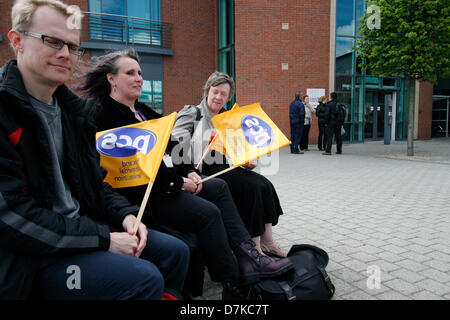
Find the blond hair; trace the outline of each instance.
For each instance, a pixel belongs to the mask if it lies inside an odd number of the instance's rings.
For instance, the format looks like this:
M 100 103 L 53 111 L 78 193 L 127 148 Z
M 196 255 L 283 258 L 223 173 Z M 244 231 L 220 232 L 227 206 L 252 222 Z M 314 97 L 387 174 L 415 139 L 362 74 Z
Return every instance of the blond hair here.
M 74 25 L 81 27 L 82 14 L 77 6 L 70 6 L 58 0 L 16 0 L 11 12 L 12 24 L 12 29 L 20 31 L 27 31 L 30 27 L 32 23 L 32 18 L 34 13 L 39 6 L 47 5 L 59 11 L 63 14 L 67 16 L 73 16 L 76 20 Z
M 318 98 L 318 102 L 320 103 L 324 101 L 325 99 L 326 101 L 326 96 L 322 96 Z

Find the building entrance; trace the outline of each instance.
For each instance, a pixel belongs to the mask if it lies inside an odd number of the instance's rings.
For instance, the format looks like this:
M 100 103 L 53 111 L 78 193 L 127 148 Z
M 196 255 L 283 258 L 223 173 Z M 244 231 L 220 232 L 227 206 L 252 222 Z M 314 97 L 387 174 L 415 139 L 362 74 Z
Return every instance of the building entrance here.
M 364 115 L 364 140 L 382 140 L 386 135 L 391 133 L 393 98 L 394 94 L 392 91 L 376 90 L 366 90 L 365 94 Z

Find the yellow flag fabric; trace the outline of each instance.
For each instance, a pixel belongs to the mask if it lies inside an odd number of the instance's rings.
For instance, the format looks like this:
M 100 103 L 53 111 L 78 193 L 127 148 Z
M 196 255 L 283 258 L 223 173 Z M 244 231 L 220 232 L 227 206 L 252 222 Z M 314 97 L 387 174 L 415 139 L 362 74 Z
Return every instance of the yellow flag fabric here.
M 259 158 L 291 143 L 276 125 L 262 109 L 259 102 L 251 105 L 233 109 L 215 116 L 212 119 L 213 124 L 217 131 L 216 135 L 222 137 L 222 140 L 226 154 L 231 160 L 234 167 L 244 165 L 251 161 Z
M 226 154 L 226 150 L 223 144 L 223 140 L 221 135 L 220 132 L 216 132 L 213 139 L 212 140 L 209 147 L 211 150 L 215 150 L 222 153 L 222 154 Z M 238 104 L 236 103 L 235 103 L 231 110 L 235 110 L 239 108 Z
M 176 112 L 161 118 L 99 132 L 96 135 L 96 147 L 101 157 L 100 165 L 108 171 L 104 181 L 109 183 L 114 188 L 130 187 L 147 184 L 155 180 L 161 162 L 176 118 Z

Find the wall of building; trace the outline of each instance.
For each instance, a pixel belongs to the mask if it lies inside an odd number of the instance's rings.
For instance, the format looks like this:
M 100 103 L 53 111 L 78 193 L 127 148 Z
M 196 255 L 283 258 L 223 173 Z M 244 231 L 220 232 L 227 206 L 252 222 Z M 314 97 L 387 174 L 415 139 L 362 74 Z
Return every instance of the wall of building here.
M 237 90 L 236 101 L 241 107 L 256 102 L 260 102 L 266 112 L 289 138 L 289 105 L 297 91 L 305 93 L 307 88 L 325 88 L 328 95 L 329 72 L 330 0 L 287 1 L 283 0 L 235 0 L 235 25 L 236 73 Z M 313 123 L 310 134 L 310 142 L 315 143 L 317 139 L 317 120 L 314 116 Z M 289 30 L 282 30 L 282 23 L 289 23 Z M 282 63 L 288 63 L 288 70 L 282 70 Z
M 7 34 L 11 28 L 11 10 L 14 0 L 2 0 L 0 3 L 0 17 L 1 15 L 0 24 L 0 34 L 2 38 L 0 42 L 0 66 L 10 59 L 14 59 L 15 55 L 9 43 L 9 38 L 8 40 Z
M 217 6 L 215 0 L 185 0 L 181 1 L 161 0 L 162 20 L 173 24 L 172 35 L 172 44 L 173 56 L 164 56 L 163 61 L 164 85 L 164 107 L 166 115 L 173 111 L 179 111 L 185 104 L 197 104 L 201 101 L 202 93 L 202 87 L 211 73 L 217 69 Z

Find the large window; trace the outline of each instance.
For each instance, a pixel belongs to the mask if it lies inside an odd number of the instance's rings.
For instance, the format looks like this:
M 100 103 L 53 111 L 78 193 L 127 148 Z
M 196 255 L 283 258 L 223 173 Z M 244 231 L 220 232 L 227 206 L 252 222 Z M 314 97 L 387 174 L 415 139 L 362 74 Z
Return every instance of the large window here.
M 140 54 L 140 64 L 144 80 L 141 98 L 140 96 L 139 101 L 145 103 L 152 109 L 161 114 L 164 114 L 163 99 L 163 79 L 162 56 L 158 55 Z
M 336 36 L 348 36 L 353 37 L 355 34 L 355 20 L 354 11 L 355 13 L 354 4 L 355 0 L 337 0 L 337 6 L 336 29 Z
M 140 102 L 144 103 L 157 112 L 161 114 L 165 113 L 164 112 L 163 107 L 163 101 L 162 80 L 144 80 L 141 97 L 139 99 Z
M 102 14 L 100 15 L 91 14 L 89 17 L 91 40 L 98 40 L 113 41 L 137 44 L 157 45 L 161 45 L 161 36 L 162 32 L 161 28 L 161 15 L 160 0 L 89 0 L 89 11 Z
M 335 87 L 334 91 L 338 94 L 338 100 L 346 105 L 347 111 L 347 117 L 344 126 L 347 133 L 343 136 L 344 140 L 354 141 L 354 129 L 360 130 L 363 124 L 357 122 L 362 121 L 360 117 L 354 118 L 355 114 L 354 109 L 355 92 L 354 92 L 356 77 L 356 55 L 353 49 L 357 33 L 356 29 L 357 21 L 360 17 L 357 16 L 358 3 L 365 0 L 336 0 L 336 41 L 335 64 Z
M 160 0 L 89 0 L 89 8 L 91 12 L 106 13 L 112 14 L 129 16 L 143 18 L 157 21 L 161 21 L 161 13 Z

